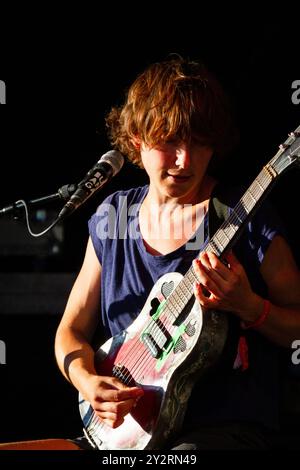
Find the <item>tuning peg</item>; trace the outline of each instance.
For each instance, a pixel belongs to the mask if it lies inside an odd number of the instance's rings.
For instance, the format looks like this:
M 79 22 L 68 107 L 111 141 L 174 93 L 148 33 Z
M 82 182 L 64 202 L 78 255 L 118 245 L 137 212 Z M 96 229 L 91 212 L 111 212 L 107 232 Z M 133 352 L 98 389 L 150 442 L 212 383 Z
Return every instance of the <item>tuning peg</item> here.
M 287 144 L 280 144 L 279 147 L 281 150 L 284 150 L 288 148 L 289 147 L 291 146 Z
M 289 132 L 289 137 L 296 139 L 297 138 L 300 136 L 300 132 L 291 132 L 290 134 Z

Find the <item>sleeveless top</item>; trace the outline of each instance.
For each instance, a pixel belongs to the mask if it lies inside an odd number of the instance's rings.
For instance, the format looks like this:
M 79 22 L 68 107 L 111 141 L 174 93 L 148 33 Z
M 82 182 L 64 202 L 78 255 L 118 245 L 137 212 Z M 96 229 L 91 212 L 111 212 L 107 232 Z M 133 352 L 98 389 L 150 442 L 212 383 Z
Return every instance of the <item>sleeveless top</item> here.
M 96 254 L 102 267 L 101 284 L 101 322 L 108 338 L 127 328 L 142 310 L 153 284 L 164 274 L 175 271 L 185 274 L 194 259 L 205 246 L 208 240 L 208 218 L 206 214 L 192 240 L 167 255 L 153 255 L 147 252 L 140 234 L 138 217 L 140 206 L 148 191 L 148 186 L 143 186 L 124 191 L 118 191 L 106 198 L 89 221 L 89 231 Z M 249 368 L 243 372 L 229 368 L 218 368 L 194 386 L 187 409 L 185 421 L 190 425 L 243 421 L 260 423 L 270 428 L 278 428 L 278 402 L 279 398 L 278 355 L 279 348 L 254 330 L 247 330 L 247 340 L 249 348 Z M 268 203 L 264 202 L 253 218 L 243 230 L 242 234 L 234 249 L 235 253 L 246 271 L 253 290 L 263 297 L 267 296 L 266 286 L 259 271 L 260 264 L 272 239 L 278 234 L 285 235 L 281 222 L 277 215 Z M 233 188 L 230 192 L 228 212 L 230 212 L 242 195 L 242 189 Z

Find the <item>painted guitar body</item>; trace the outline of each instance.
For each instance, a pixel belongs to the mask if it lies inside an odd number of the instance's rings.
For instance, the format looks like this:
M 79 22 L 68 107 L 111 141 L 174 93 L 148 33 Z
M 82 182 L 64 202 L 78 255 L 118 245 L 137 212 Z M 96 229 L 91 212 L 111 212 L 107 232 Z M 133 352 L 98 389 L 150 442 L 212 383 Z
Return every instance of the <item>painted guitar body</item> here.
M 144 389 L 144 395 L 138 402 L 132 413 L 126 416 L 123 424 L 114 430 L 103 423 L 95 414 L 90 404 L 80 398 L 80 412 L 87 434 L 98 449 L 151 449 L 160 448 L 180 427 L 183 420 L 187 402 L 196 379 L 217 360 L 223 349 L 227 334 L 227 319 L 224 313 L 220 312 L 207 311 L 202 315 L 201 305 L 196 302 L 182 316 L 182 323 L 179 317 L 175 320 L 176 326 L 165 316 L 163 310 L 156 323 L 151 316 L 153 299 L 164 301 L 166 286 L 175 288 L 183 276 L 177 272 L 163 275 L 154 285 L 143 309 L 137 318 L 126 331 L 108 340 L 97 352 L 95 358 L 96 368 L 99 375 L 115 375 L 128 384 L 140 386 Z M 148 331 L 164 342 L 167 334 L 169 341 L 165 345 L 165 356 L 163 360 L 153 357 L 153 345 L 143 341 Z

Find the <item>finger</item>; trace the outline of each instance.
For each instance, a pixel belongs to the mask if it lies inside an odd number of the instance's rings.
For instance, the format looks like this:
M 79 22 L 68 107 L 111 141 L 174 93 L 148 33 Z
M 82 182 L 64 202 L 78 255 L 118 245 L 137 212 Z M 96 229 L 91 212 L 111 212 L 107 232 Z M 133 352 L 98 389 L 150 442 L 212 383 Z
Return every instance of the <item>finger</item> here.
M 230 275 L 231 275 L 230 271 L 226 265 L 212 252 L 207 252 L 206 255 L 205 262 L 210 265 L 210 270 L 212 273 L 216 273 L 222 280 L 227 281 L 230 279 Z M 202 262 L 202 257 L 201 260 Z
M 221 295 L 221 290 L 219 286 L 221 278 L 213 275 L 212 272 L 207 272 L 206 268 L 204 267 L 203 266 L 200 260 L 195 260 L 194 259 L 193 264 L 194 271 L 199 282 L 207 290 L 212 294 L 213 294 L 217 297 Z
M 102 412 L 107 412 L 115 414 L 117 417 L 124 416 L 135 406 L 138 400 L 139 399 L 128 399 L 130 400 L 126 400 L 118 402 L 102 402 L 97 405 L 96 404 L 95 411 Z
M 217 306 L 216 299 L 212 295 L 209 297 L 205 296 L 203 292 L 203 288 L 202 288 L 201 284 L 196 282 L 193 287 L 194 293 L 196 299 L 203 307 L 208 308 L 216 308 Z
M 101 421 L 107 425 L 112 428 L 116 428 L 120 426 L 124 421 L 124 417 L 120 417 L 118 418 L 114 415 L 96 412 L 96 414 L 101 420 Z
M 129 388 L 119 389 L 109 389 L 101 391 L 101 401 L 112 402 L 118 402 L 130 399 L 134 399 L 134 400 L 142 396 L 143 396 L 144 392 L 142 388 L 136 387 L 127 387 Z
M 105 388 L 111 389 L 112 388 L 120 390 L 122 389 L 126 389 L 130 388 L 117 378 L 113 376 L 104 376 L 106 377 L 102 377 L 102 384 L 104 387 Z
M 203 271 L 217 283 L 219 283 L 223 281 L 227 281 L 230 274 L 230 272 L 219 260 L 214 254 L 210 253 L 202 253 L 199 258 L 195 260 L 194 267 L 196 274 L 202 269 Z

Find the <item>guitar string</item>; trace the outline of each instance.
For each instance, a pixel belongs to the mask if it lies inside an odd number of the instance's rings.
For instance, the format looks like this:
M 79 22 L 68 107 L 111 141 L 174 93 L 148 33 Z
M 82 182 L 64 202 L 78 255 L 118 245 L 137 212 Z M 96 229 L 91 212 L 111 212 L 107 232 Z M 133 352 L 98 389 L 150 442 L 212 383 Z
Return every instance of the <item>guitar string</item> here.
M 158 344 L 162 341 L 168 337 L 166 336 L 172 336 L 170 332 L 169 326 L 173 330 L 176 328 L 173 324 L 173 320 L 179 316 L 174 315 L 167 304 L 162 309 L 160 316 L 160 322 L 163 327 L 158 329 L 158 333 L 154 330 L 158 328 L 154 321 L 152 321 L 153 325 L 150 324 L 150 332 L 152 332 L 154 338 Z M 175 292 L 176 288 L 168 298 L 169 304 L 170 302 L 172 306 L 176 311 L 178 308 L 178 299 L 182 300 L 184 307 L 186 304 L 181 298 L 179 294 Z M 143 357 L 136 360 L 134 369 L 135 371 L 140 370 L 140 366 L 143 366 Z M 181 293 L 189 300 L 191 298 L 192 294 L 185 284 L 185 286 L 187 292 L 187 296 L 182 289 Z M 177 299 L 175 298 L 177 301 L 174 305 L 173 300 L 173 296 L 174 292 Z M 128 361 L 124 364 L 128 369 Z M 132 351 L 134 348 L 135 344 L 132 345 Z M 185 283 L 184 277 L 182 281 Z M 196 279 L 194 274 L 193 272 L 194 279 Z M 128 360 L 129 355 L 127 355 Z M 152 360 L 152 355 L 150 357 Z M 181 312 L 177 312 L 177 314 Z
M 130 369 L 131 363 L 134 362 L 134 364 L 138 366 L 139 364 L 143 359 L 143 355 L 138 357 L 139 352 L 141 352 L 141 350 L 149 351 L 145 345 L 145 344 L 141 341 L 140 336 L 133 344 L 129 350 L 129 352 L 134 350 L 135 346 L 137 354 L 126 354 L 126 356 L 127 360 L 125 361 L 123 365 L 129 369 Z M 163 336 L 155 330 L 159 329 L 159 326 L 152 320 L 144 330 L 145 332 L 148 328 L 151 333 L 156 340 L 159 341 L 159 337 L 163 338 Z M 162 320 L 162 314 L 161 312 L 160 318 L 160 322 L 162 326 L 162 330 L 159 330 L 167 334 L 168 331 L 167 326 Z M 150 324 L 150 329 L 149 327 Z
M 123 365 L 129 372 L 124 375 L 124 380 L 125 379 L 127 383 L 131 381 L 131 376 L 136 375 L 143 375 L 149 363 L 149 359 L 153 361 L 155 358 L 151 354 L 149 350 L 145 347 L 146 346 L 139 341 L 139 350 L 142 351 L 142 355 L 137 358 L 137 354 L 133 354 L 131 358 L 130 355 L 126 355 L 126 358 Z M 165 322 L 163 321 L 165 316 L 164 314 L 161 314 L 160 319 L 162 324 L 164 324 L 164 329 L 168 332 Z M 141 378 L 140 380 L 135 380 L 135 382 L 141 382 Z M 131 363 L 135 363 L 131 368 Z M 154 336 L 157 340 L 158 335 Z M 133 351 L 133 346 L 132 349 Z
M 127 383 L 131 381 L 130 375 L 137 374 L 143 374 L 147 368 L 149 360 L 149 350 L 139 341 L 137 341 L 132 345 L 131 350 L 134 350 L 134 346 L 138 343 L 137 353 L 141 351 L 141 346 L 146 353 L 138 357 L 137 358 L 137 354 L 131 355 L 127 353 L 123 366 L 131 372 L 123 374 L 123 378 Z M 154 330 L 158 328 L 154 321 L 153 324 L 154 324 L 150 329 L 157 344 L 161 342 L 159 341 L 168 338 L 164 333 L 171 336 L 170 328 L 175 329 L 174 325 L 170 321 L 170 315 L 167 313 L 172 313 L 169 308 L 165 308 L 160 315 L 160 322 L 163 328 L 159 330 L 158 334 Z M 150 360 L 155 360 L 155 358 L 150 354 Z M 131 364 L 134 360 L 134 365 L 131 369 Z M 173 315 L 172 321 L 176 317 Z M 176 306 L 172 305 L 176 308 Z

